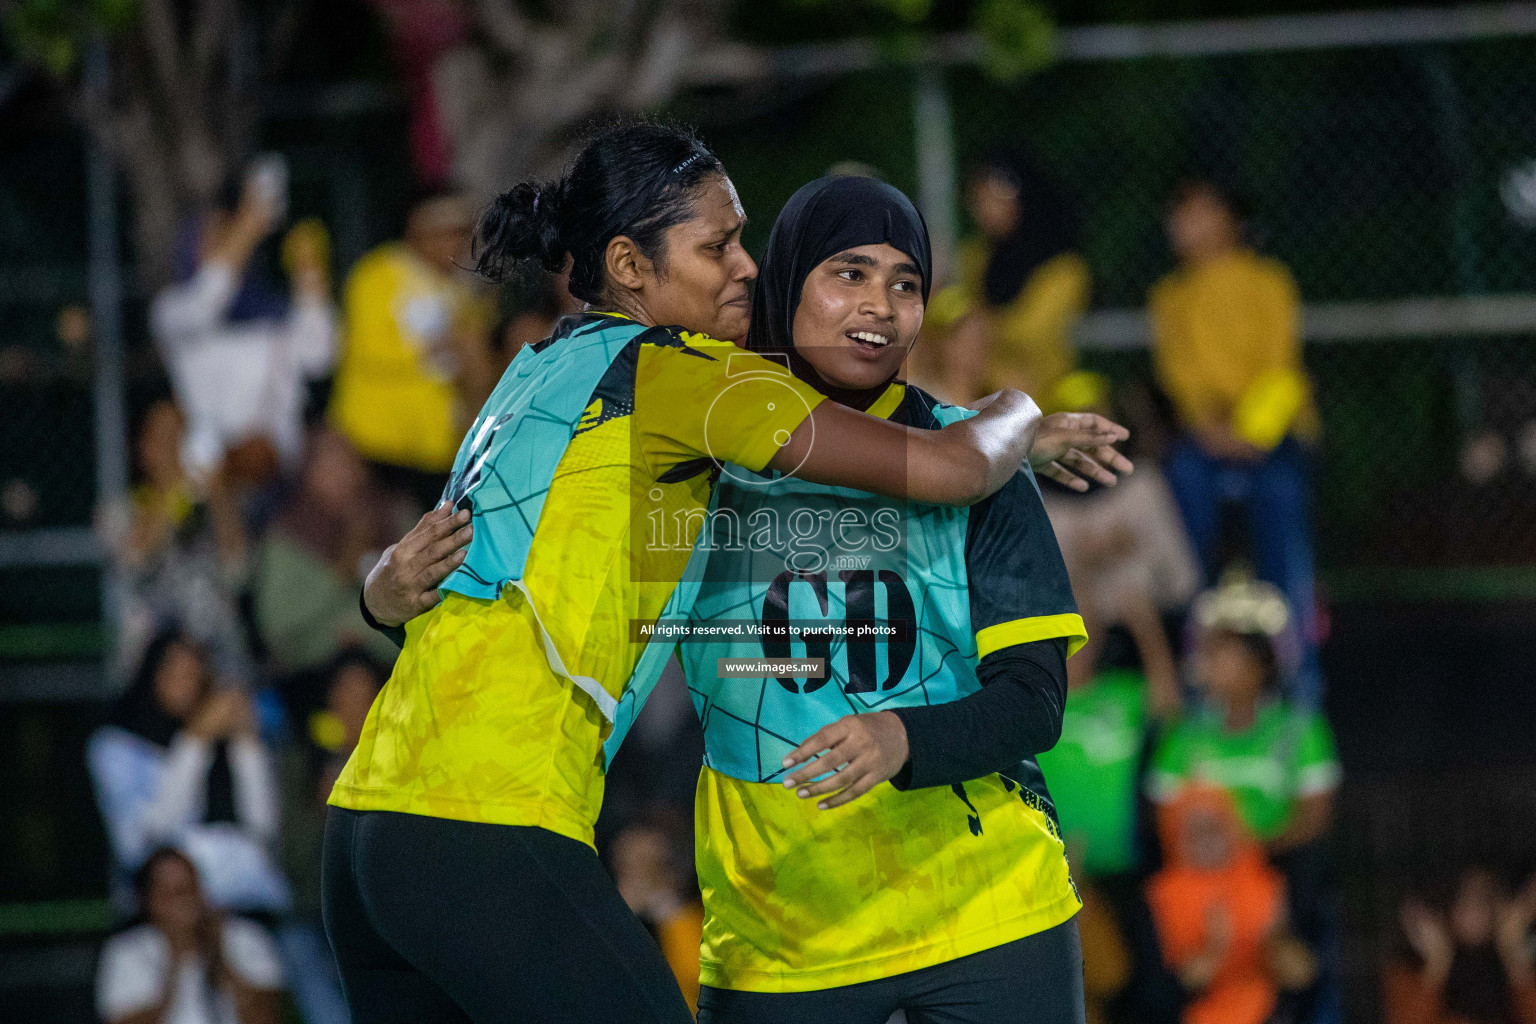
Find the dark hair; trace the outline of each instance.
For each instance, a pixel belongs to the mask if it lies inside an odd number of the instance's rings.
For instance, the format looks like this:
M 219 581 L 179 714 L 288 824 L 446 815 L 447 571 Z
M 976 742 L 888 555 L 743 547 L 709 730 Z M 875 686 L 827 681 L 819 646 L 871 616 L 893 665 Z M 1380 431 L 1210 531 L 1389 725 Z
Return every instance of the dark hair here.
M 722 165 L 689 128 L 642 120 L 599 127 L 588 139 L 563 178 L 550 182 L 523 181 L 500 195 L 481 216 L 471 249 L 476 272 L 499 282 L 535 262 L 554 274 L 561 271 L 570 257 L 569 291 L 577 298 L 590 303 L 602 302 L 606 244 L 620 234 L 631 238 L 645 257 L 663 266 L 664 232 L 693 216 L 693 190 L 707 179 L 725 173 Z
M 327 691 L 341 673 L 354 666 L 362 668 L 372 676 L 378 687 L 382 687 L 389 677 L 389 669 L 363 647 L 355 645 L 348 645 L 340 650 L 327 664 L 323 673 L 324 682 Z
M 134 873 L 133 886 L 139 909 L 134 921 L 148 921 L 148 897 L 154 871 L 160 863 L 169 860 L 179 861 L 191 871 L 206 909 L 206 898 L 201 896 L 201 880 L 195 864 L 187 854 L 173 846 L 161 846 L 152 852 Z M 222 989 L 225 968 L 222 936 L 216 933 L 212 935 L 200 934 L 199 951 L 204 956 L 202 997 L 207 1001 L 211 1019 L 217 1018 L 218 994 Z
M 1005 306 L 1016 298 L 1033 272 L 1053 257 L 1078 249 L 1081 225 L 1079 212 L 1074 198 L 1028 149 L 1014 145 L 995 147 L 986 153 L 973 174 L 973 178 L 992 177 L 1010 183 L 1019 196 L 1020 210 L 1017 222 L 1007 238 L 998 241 L 990 254 L 983 278 L 983 290 L 987 303 L 995 307 Z
M 1245 652 L 1259 665 L 1263 675 L 1263 691 L 1268 692 L 1275 692 L 1281 689 L 1282 675 L 1279 654 L 1274 640 L 1265 633 L 1240 631 L 1221 628 L 1212 631 L 1229 638 L 1243 648 Z
M 176 860 L 185 864 L 196 878 L 198 873 L 195 865 L 184 852 L 173 846 L 160 846 L 152 852 L 134 873 L 132 879 L 133 889 L 141 912 L 145 911 L 150 887 L 156 867 L 164 860 Z
M 1253 216 L 1253 206 L 1247 194 L 1224 175 L 1208 172 L 1197 172 L 1183 175 L 1175 181 L 1169 197 L 1168 205 L 1170 209 L 1199 194 L 1206 194 L 1215 198 L 1243 228 L 1247 227 Z
M 161 627 L 144 651 L 129 685 L 117 702 L 111 719 L 114 724 L 159 746 L 168 747 L 185 723 L 176 719 L 160 705 L 156 689 L 156 679 L 162 667 L 176 647 L 187 647 L 202 662 L 206 671 L 208 663 L 206 650 L 181 629 L 179 625 L 172 623 Z

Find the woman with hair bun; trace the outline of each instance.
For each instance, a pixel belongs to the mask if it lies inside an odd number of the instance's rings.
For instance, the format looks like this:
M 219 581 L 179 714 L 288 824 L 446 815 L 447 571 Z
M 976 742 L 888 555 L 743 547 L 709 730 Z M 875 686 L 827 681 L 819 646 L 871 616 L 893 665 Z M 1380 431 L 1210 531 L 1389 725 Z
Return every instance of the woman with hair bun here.
M 662 618 L 689 594 L 702 560 L 691 556 L 719 463 L 774 470 L 896 497 L 956 505 L 975 503 L 1003 485 L 1028 455 L 1039 414 L 1023 394 L 1001 393 L 977 416 L 939 431 L 914 431 L 830 402 L 771 360 L 735 348 L 750 322 L 747 284 L 757 269 L 739 241 L 745 214 L 719 161 L 686 129 L 633 122 L 598 131 L 557 183 L 521 183 L 497 199 L 478 227 L 474 258 L 481 273 L 500 279 L 529 264 L 569 272 L 570 290 L 590 311 L 561 321 L 551 338 L 520 351 L 464 439 L 440 511 L 429 515 L 375 568 L 363 596 L 370 617 L 404 637 L 402 654 L 331 797 L 324 863 L 325 917 L 353 1013 L 358 1024 L 433 1020 L 686 1022 L 692 1018 L 664 960 L 600 866 L 591 843 L 604 787 L 602 746 L 626 693 L 661 671 L 671 644 L 646 644 L 634 626 Z M 1073 443 L 1098 451 L 1125 435 L 1106 421 L 1092 419 L 1055 434 L 1035 457 L 1113 478 Z

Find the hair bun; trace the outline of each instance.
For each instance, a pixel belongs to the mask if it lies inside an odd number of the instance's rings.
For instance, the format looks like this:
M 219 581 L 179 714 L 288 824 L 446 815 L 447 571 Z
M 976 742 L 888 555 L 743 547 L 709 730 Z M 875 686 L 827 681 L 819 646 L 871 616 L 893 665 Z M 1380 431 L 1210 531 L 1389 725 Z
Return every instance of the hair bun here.
M 567 253 L 560 231 L 560 209 L 563 197 L 560 183 L 523 182 L 500 194 L 481 216 L 475 232 L 471 253 L 475 271 L 495 281 L 505 281 L 526 264 L 535 260 L 548 271 L 556 273 L 563 268 Z

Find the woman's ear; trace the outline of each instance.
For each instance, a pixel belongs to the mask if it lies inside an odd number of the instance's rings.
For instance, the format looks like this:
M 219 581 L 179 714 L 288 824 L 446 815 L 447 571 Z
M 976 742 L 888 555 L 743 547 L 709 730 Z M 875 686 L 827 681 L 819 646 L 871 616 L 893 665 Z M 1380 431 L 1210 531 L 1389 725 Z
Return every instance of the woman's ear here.
M 605 263 L 608 276 L 616 285 L 634 292 L 643 289 L 646 277 L 653 274 L 653 264 L 640 251 L 631 238 L 619 234 L 609 241 L 605 251 Z

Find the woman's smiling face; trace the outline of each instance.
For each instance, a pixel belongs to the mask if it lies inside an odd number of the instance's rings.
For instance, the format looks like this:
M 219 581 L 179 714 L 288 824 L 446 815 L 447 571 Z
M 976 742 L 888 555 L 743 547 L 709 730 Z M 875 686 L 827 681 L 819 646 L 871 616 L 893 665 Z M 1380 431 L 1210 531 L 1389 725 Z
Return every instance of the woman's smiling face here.
M 816 266 L 805 279 L 792 325 L 795 349 L 829 384 L 848 389 L 867 389 L 879 386 L 897 374 L 921 327 L 924 311 L 921 270 L 912 258 L 889 244 L 882 243 L 854 247 L 835 254 Z

